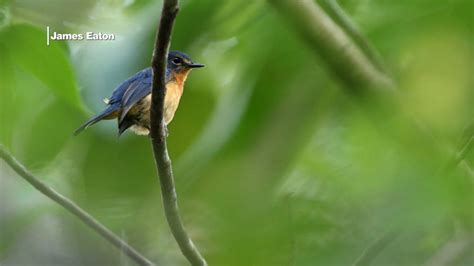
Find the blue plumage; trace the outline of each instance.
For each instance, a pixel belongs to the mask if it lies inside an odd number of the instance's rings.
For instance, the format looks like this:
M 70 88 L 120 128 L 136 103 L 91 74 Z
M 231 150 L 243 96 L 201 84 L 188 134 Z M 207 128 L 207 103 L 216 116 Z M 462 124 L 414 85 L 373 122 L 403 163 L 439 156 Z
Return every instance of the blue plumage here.
M 122 83 L 113 91 L 112 96 L 107 100 L 108 107 L 104 110 L 86 122 L 75 131 L 73 135 L 77 135 L 85 129 L 104 119 L 109 119 L 118 118 L 119 135 L 130 127 L 135 125 L 149 130 L 149 121 L 143 117 L 149 116 L 149 101 L 145 102 L 143 99 L 151 93 L 152 81 L 152 70 L 150 67 L 140 71 Z M 194 68 L 203 67 L 204 65 L 193 63 L 189 56 L 177 51 L 170 51 L 168 58 L 165 81 L 167 85 L 172 82 L 176 82 L 176 78 L 183 73 L 185 78 L 190 69 Z

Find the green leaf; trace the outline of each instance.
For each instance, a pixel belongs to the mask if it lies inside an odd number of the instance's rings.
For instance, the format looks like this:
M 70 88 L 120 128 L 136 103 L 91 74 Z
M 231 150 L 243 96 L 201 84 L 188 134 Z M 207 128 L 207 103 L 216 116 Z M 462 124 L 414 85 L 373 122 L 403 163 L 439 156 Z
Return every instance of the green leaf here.
M 15 117 L 17 116 L 17 106 L 14 105 L 14 95 L 12 89 L 14 85 L 14 78 L 13 80 L 14 71 L 11 62 L 12 59 L 8 53 L 8 51 L 4 45 L 0 42 L 0 109 L 0 140 L 4 145 L 9 146 L 11 145 L 11 140 L 13 133 L 13 126 L 16 121 Z
M 38 108 L 37 113 L 28 125 L 25 125 L 29 130 L 17 133 L 22 139 L 23 149 L 22 159 L 24 163 L 39 166 L 47 165 L 52 162 L 54 162 L 54 158 L 63 150 L 65 145 L 72 135 L 72 133 L 77 126 L 77 121 L 81 120 L 79 113 L 69 105 L 67 105 L 64 101 L 56 100 L 47 105 L 45 108 Z M 54 127 L 54 133 L 52 130 Z
M 14 62 L 33 75 L 47 86 L 58 98 L 79 109 L 83 109 L 76 85 L 72 67 L 69 61 L 66 52 L 58 45 L 46 46 L 46 33 L 41 29 L 28 25 L 13 25 L 0 32 L 0 42 L 4 43 L 9 51 Z

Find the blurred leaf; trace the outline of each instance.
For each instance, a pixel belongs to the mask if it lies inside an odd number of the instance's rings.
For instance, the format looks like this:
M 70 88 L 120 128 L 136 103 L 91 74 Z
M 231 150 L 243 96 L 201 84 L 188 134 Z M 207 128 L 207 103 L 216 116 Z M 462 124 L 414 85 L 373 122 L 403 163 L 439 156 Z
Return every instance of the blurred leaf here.
M 62 148 L 66 140 L 70 138 L 75 126 L 73 118 L 83 109 L 79 99 L 71 66 L 64 50 L 59 46 L 46 47 L 44 35 L 40 30 L 28 25 L 14 25 L 0 31 L 1 68 L 0 83 L 2 87 L 0 91 L 1 100 L 0 109 L 1 120 L 0 129 L 0 140 L 7 146 L 15 145 L 13 149 L 18 157 L 28 166 L 32 164 L 36 167 L 47 164 Z M 59 122 L 62 126 L 57 126 Z
M 13 100 L 14 96 L 13 92 L 14 88 L 14 71 L 12 65 L 12 60 L 5 45 L 0 42 L 0 97 L 1 101 L 0 108 L 0 141 L 7 147 L 11 145 L 11 141 L 13 130 L 14 125 L 16 121 L 15 117 L 18 115 L 16 111 L 18 107 L 14 105 L 14 101 Z
M 172 49 L 182 50 L 208 67 L 192 72 L 175 119 L 170 126 L 169 151 L 173 160 L 179 201 L 186 228 L 211 265 L 350 265 L 377 236 L 389 228 L 402 228 L 401 235 L 376 258 L 374 265 L 423 265 L 460 227 L 471 228 L 474 224 L 472 212 L 473 193 L 472 181 L 461 167 L 446 177 L 436 174 L 444 162 L 443 156 L 432 153 L 426 142 L 410 141 L 409 129 L 396 118 L 385 121 L 371 120 L 359 107 L 369 109 L 382 118 L 385 113 L 365 102 L 352 103 L 352 97 L 338 92 L 337 82 L 329 77 L 318 60 L 264 1 L 183 0 L 173 35 Z M 85 101 L 96 110 L 103 107 L 102 98 L 107 97 L 117 84 L 149 64 L 162 0 L 56 0 L 50 1 L 22 0 L 11 2 L 12 20 L 33 22 L 39 28 L 23 25 L 12 26 L 0 35 L 0 135 L 31 168 L 40 168 L 49 184 L 70 195 L 114 231 L 125 237 L 141 251 L 163 265 L 187 265 L 168 228 L 162 210 L 159 188 L 149 140 L 129 133 L 119 139 L 115 135 L 116 121 L 106 121 L 71 139 L 70 132 L 86 118 L 79 118 L 74 80 L 68 61 L 70 56 Z M 474 1 L 458 0 L 340 0 L 341 4 L 383 55 L 401 85 L 408 113 L 437 130 L 433 133 L 444 143 L 454 143 L 460 129 L 472 115 L 474 78 L 472 71 L 474 41 L 472 13 Z M 90 265 L 94 260 L 115 265 L 117 257 L 102 252 L 101 245 L 80 228 L 47 224 L 45 234 L 29 234 L 22 239 L 34 253 L 47 261 L 58 254 L 37 244 L 65 239 L 79 251 L 67 264 Z M 47 48 L 41 28 L 49 22 L 58 30 L 115 32 L 119 38 L 112 42 L 57 42 Z M 3 219 L 6 230 L 14 230 L 11 236 L 19 235 L 26 230 L 11 224 L 28 218 Z M 17 200 L 15 195 L 28 195 L 20 190 L 9 194 L 10 201 Z M 466 166 L 473 165 L 474 151 L 466 156 Z M 61 237 L 47 235 L 60 230 L 65 230 Z M 64 181 L 68 186 L 59 186 L 58 180 Z
M 77 89 L 72 67 L 69 61 L 68 56 L 63 49 L 56 45 L 46 46 L 46 34 L 41 30 L 29 25 L 13 25 L 0 32 L 0 40 L 8 49 L 14 62 L 18 64 L 23 68 L 45 84 L 59 98 L 65 101 L 69 104 L 80 109 L 83 109 Z
M 13 0 L 9 0 L 12 14 L 15 21 L 26 21 L 34 24 L 42 28 L 48 26 L 61 30 L 84 22 L 90 20 L 90 14 L 96 5 L 105 2 L 120 2 L 122 1 L 94 0 Z
M 23 162 L 29 164 L 34 163 L 35 167 L 44 166 L 48 165 L 61 150 L 64 146 L 72 137 L 72 133 L 77 127 L 77 122 L 82 116 L 73 108 L 64 102 L 57 100 L 47 101 L 47 104 L 41 107 L 38 107 L 37 112 L 25 127 L 30 129 L 27 131 L 18 132 L 18 137 L 22 139 L 22 158 Z

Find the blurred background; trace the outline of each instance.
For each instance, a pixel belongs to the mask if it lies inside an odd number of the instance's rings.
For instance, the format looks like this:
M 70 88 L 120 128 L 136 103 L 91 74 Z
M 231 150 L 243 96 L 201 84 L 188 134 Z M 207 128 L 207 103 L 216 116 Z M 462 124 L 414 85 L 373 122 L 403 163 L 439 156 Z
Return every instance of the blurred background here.
M 172 49 L 183 51 L 207 67 L 191 72 L 179 109 L 169 128 L 168 148 L 172 158 L 182 216 L 192 238 L 211 265 L 351 265 L 377 239 L 387 239 L 373 259 L 373 265 L 473 265 L 474 186 L 474 151 L 469 151 L 461 165 L 444 172 L 448 153 L 433 151 L 458 149 L 465 127 L 472 123 L 474 98 L 474 3 L 469 0 L 401 0 L 397 1 L 341 0 L 340 4 L 376 48 L 399 85 L 405 110 L 429 131 L 434 142 L 412 142 L 410 131 L 395 117 L 378 120 L 367 114 L 379 112 L 376 107 L 355 100 L 341 88 L 342 84 L 280 14 L 266 1 L 180 0 L 181 9 L 174 28 Z M 162 1 L 145 0 L 4 0 L 0 2 L 0 141 L 39 178 L 77 203 L 146 256 L 161 265 L 187 265 L 167 227 L 149 139 L 128 133 L 118 139 L 115 121 L 102 122 L 74 138 L 71 133 L 92 114 L 104 108 L 103 100 L 122 81 L 149 65 Z M 0 265 L 135 265 L 130 260 L 71 215 L 36 191 L 0 161 Z M 53 42 L 46 47 L 46 25 L 56 32 L 76 32 L 97 31 L 114 33 L 117 40 Z M 448 264 L 440 264 L 444 259 L 451 259 Z

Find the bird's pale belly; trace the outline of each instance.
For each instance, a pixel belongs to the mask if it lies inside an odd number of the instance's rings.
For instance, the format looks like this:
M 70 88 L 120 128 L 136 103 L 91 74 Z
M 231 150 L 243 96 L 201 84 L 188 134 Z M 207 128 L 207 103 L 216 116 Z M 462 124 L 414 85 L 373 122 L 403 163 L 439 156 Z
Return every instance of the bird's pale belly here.
M 134 123 L 130 129 L 137 134 L 142 135 L 148 135 L 150 127 L 150 117 L 151 97 L 151 93 L 138 102 L 129 112 L 128 116 L 133 119 Z M 178 107 L 179 103 L 182 93 L 182 88 L 179 88 L 178 84 L 172 82 L 167 85 L 167 93 L 165 97 L 164 114 L 164 119 L 166 126 L 171 122 Z

